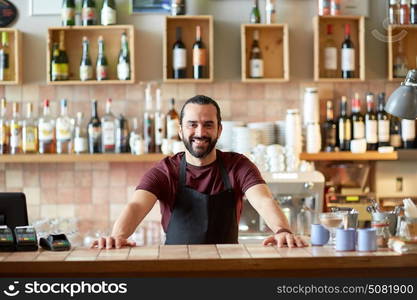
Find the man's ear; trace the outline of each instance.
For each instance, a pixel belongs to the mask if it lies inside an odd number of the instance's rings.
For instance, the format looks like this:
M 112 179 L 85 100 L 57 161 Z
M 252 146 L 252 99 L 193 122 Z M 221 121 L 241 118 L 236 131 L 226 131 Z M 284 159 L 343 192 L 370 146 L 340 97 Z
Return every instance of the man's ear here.
M 183 140 L 183 136 L 182 127 L 180 124 L 179 129 L 179 136 L 181 140 Z

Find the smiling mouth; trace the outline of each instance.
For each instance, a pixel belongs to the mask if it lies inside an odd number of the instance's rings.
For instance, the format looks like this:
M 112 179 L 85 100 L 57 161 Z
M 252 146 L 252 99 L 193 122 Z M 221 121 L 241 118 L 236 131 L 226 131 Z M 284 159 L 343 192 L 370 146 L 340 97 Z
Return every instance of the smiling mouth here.
M 207 145 L 209 141 L 206 139 L 192 139 L 191 141 L 194 145 L 198 146 L 202 146 Z

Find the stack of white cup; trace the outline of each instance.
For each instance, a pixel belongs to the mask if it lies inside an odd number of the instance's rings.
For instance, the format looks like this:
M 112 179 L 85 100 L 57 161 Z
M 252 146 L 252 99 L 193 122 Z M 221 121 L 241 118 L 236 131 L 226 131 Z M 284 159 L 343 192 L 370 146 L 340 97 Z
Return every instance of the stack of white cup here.
M 320 152 L 321 148 L 321 137 L 319 113 L 319 105 L 320 107 L 318 92 L 317 88 L 312 87 L 305 89 L 304 98 L 304 124 L 306 136 L 306 152 L 311 153 L 316 153 Z

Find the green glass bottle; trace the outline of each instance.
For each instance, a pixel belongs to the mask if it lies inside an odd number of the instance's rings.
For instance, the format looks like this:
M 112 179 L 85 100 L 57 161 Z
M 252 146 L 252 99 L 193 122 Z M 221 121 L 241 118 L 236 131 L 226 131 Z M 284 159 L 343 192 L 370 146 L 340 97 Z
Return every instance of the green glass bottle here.
M 60 65 L 60 80 L 68 80 L 69 78 L 69 61 L 68 56 L 65 49 L 65 38 L 64 31 L 60 31 L 59 51 L 59 57 L 58 57 Z
M 105 55 L 104 48 L 104 40 L 102 36 L 99 36 L 98 41 L 98 53 L 96 65 L 96 74 L 97 80 L 107 80 L 108 78 L 108 64 L 107 59 Z
M 85 26 L 95 25 L 96 23 L 96 5 L 94 0 L 83 0 L 82 5 L 82 25 Z
M 51 67 L 50 73 L 51 79 L 51 81 L 56 81 L 61 80 L 61 68 L 59 50 L 59 44 L 54 42 L 52 50 Z
M 121 48 L 119 54 L 117 68 L 117 76 L 119 80 L 130 80 L 131 77 L 130 72 L 130 57 L 128 44 L 127 37 L 126 33 L 124 32 L 121 37 Z
M 254 0 L 254 3 L 251 11 L 250 18 L 250 23 L 254 24 L 261 23 L 261 17 L 259 7 L 259 2 L 258 0 Z
M 74 26 L 75 24 L 75 0 L 63 0 L 63 2 L 61 12 L 62 22 L 62 26 Z
M 104 0 L 103 3 L 101 11 L 101 25 L 112 25 L 116 24 L 116 20 L 117 18 L 115 1 L 113 0 Z
M 4 81 L 11 80 L 10 75 L 10 64 L 9 60 L 10 58 L 9 37 L 9 33 L 5 31 L 4 30 L 1 34 L 1 38 L 0 57 L 0 81 Z
M 93 76 L 93 72 L 91 60 L 89 52 L 89 43 L 88 38 L 84 36 L 83 39 L 83 48 L 81 61 L 80 66 L 80 80 L 82 81 L 91 80 Z

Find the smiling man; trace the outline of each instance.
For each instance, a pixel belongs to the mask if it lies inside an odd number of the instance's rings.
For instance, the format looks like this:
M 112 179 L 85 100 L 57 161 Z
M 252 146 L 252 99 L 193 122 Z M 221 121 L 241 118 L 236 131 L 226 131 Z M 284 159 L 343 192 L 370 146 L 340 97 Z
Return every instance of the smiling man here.
M 188 100 L 183 106 L 180 116 L 180 136 L 187 150 L 164 159 L 146 173 L 137 187 L 133 198 L 114 224 L 112 235 L 108 237 L 102 237 L 92 243 L 92 247 L 109 248 L 136 245 L 127 239 L 153 207 L 156 201 L 160 201 L 162 217 L 161 223 L 166 234 L 166 244 L 209 244 L 238 243 L 238 225 L 242 208 L 242 197 L 246 196 L 251 205 L 255 208 L 274 233 L 263 241 L 264 245 L 276 244 L 280 247 L 304 247 L 307 243 L 292 233 L 287 220 L 271 193 L 256 166 L 243 155 L 232 152 L 222 152 L 214 148 L 222 132 L 220 108 L 214 100 L 206 96 L 198 95 Z

